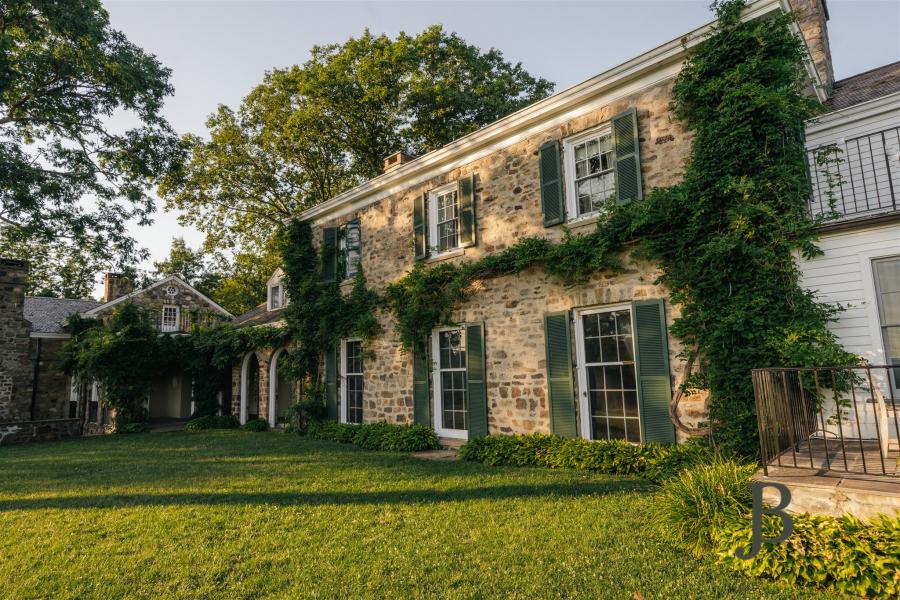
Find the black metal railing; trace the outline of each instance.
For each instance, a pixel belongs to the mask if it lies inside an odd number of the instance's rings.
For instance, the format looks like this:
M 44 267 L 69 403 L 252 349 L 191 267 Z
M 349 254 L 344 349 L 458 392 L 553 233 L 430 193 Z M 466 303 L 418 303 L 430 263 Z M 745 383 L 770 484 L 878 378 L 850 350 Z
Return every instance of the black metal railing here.
M 897 389 L 900 367 L 876 366 L 754 369 L 752 375 L 757 413 L 761 455 L 765 473 L 775 466 L 894 477 L 900 477 L 900 400 Z
M 847 139 L 808 150 L 807 157 L 813 192 L 810 202 L 810 211 L 813 216 L 825 216 L 830 220 L 837 221 L 892 212 L 900 209 L 900 160 L 900 126 L 866 135 Z

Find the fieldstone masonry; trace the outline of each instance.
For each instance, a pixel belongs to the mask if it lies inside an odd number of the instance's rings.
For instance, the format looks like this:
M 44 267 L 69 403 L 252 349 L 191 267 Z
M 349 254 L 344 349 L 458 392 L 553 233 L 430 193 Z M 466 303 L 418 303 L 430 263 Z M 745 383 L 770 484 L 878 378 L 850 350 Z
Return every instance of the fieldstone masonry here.
M 0 258 L 0 423 L 26 420 L 30 419 L 32 380 L 32 373 L 29 358 L 29 338 L 31 325 L 23 316 L 25 291 L 28 266 L 26 261 Z

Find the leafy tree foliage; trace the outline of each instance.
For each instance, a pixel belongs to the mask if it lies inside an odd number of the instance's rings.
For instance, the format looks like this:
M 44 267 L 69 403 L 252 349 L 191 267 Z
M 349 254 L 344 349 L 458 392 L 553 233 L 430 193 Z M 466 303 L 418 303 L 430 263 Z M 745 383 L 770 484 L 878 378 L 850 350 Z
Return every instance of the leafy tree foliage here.
M 400 33 L 395 39 L 367 32 L 342 44 L 314 47 L 306 64 L 270 71 L 236 111 L 222 105 L 208 120 L 209 141 L 193 135 L 185 138 L 192 159 L 171 172 L 159 188 L 169 207 L 184 210 L 183 222 L 206 232 L 208 249 L 241 247 L 245 251 L 262 248 L 278 225 L 286 225 L 294 215 L 382 172 L 383 158 L 400 149 L 423 154 L 548 95 L 553 84 L 530 75 L 520 65 L 507 63 L 497 49 L 484 52 L 436 25 L 415 36 Z
M 0 4 L 0 173 L 0 220 L 5 226 L 3 235 L 38 244 L 63 240 L 72 248 L 100 260 L 115 260 L 124 265 L 142 254 L 124 226 L 130 219 L 146 225 L 155 206 L 146 192 L 148 184 L 180 155 L 178 140 L 160 114 L 163 98 L 172 92 L 168 69 L 109 26 L 108 16 L 98 0 L 67 0 L 63 1 L 7 0 Z M 114 132 L 106 122 L 115 112 L 133 115 L 140 125 L 124 132 Z
M 154 263 L 154 274 L 156 278 L 172 275 L 179 276 L 202 293 L 209 296 L 214 294 L 223 277 L 222 273 L 218 271 L 202 250 L 192 250 L 185 242 L 183 238 L 173 238 L 168 258 Z
M 46 241 L 40 238 L 23 238 L 12 232 L 0 230 L 0 256 L 20 257 L 29 259 L 29 271 L 27 283 L 26 294 L 36 296 L 88 299 L 92 297 L 97 274 L 103 268 L 103 264 L 90 251 L 69 243 L 64 240 Z

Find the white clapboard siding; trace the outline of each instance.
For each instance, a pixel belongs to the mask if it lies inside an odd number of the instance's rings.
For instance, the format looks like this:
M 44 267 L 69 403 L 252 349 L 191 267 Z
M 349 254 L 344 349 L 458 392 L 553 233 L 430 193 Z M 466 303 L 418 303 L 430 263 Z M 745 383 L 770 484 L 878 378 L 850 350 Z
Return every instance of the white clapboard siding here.
M 876 258 L 900 255 L 900 223 L 875 227 L 823 234 L 818 244 L 824 255 L 813 259 L 800 261 L 801 280 L 804 287 L 815 292 L 819 301 L 843 305 L 846 309 L 830 327 L 847 350 L 859 354 L 873 364 L 884 364 L 884 356 L 871 263 Z

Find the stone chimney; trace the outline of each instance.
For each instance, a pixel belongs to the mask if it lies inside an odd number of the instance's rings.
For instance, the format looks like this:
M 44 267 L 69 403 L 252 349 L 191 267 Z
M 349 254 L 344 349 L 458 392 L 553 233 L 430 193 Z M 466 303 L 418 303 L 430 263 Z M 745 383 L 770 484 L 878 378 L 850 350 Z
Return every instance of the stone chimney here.
M 27 261 L 14 259 L 0 258 L 0 423 L 4 422 L 30 419 L 31 387 L 31 370 L 29 356 L 29 349 L 31 324 L 24 318 L 24 307 L 28 265 Z
M 827 26 L 829 15 L 825 0 L 789 0 L 789 4 L 797 20 L 797 24 L 808 48 L 813 64 L 829 97 L 831 95 L 834 77 Z
M 117 273 L 106 273 L 104 276 L 104 293 L 103 302 L 109 302 L 132 292 L 134 288 L 131 279 L 125 275 Z
M 384 172 L 386 173 L 400 166 L 408 163 L 417 158 L 402 151 L 390 155 L 384 158 Z

